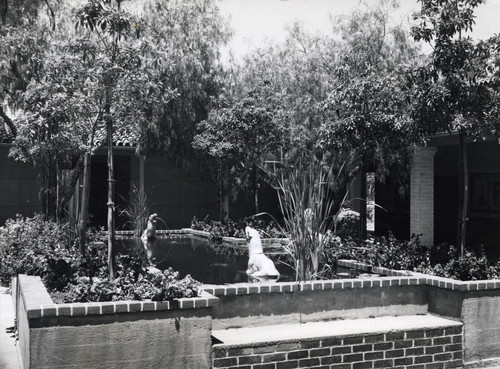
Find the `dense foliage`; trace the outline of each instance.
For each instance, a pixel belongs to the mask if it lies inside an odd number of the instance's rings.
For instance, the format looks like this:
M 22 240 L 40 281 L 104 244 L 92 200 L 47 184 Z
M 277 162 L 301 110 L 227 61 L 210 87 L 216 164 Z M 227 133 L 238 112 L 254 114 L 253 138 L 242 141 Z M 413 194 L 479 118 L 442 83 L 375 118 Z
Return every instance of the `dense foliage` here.
M 273 220 L 267 220 L 260 217 L 249 217 L 236 220 L 219 221 L 209 219 L 208 216 L 203 219 L 197 219 L 195 216 L 191 222 L 191 229 L 203 231 L 210 233 L 208 246 L 217 254 L 229 256 L 237 254 L 246 254 L 248 251 L 234 248 L 223 245 L 223 237 L 245 238 L 245 227 L 250 226 L 258 230 L 262 238 L 281 238 L 285 236 L 282 230 Z
M 9 218 L 4 227 L 0 227 L 0 283 L 9 284 L 11 278 L 20 273 L 40 276 L 50 290 L 66 285 L 76 271 L 77 259 L 75 253 L 70 251 L 68 247 L 67 231 L 66 226 L 47 221 L 41 215 L 37 215 L 32 218 L 24 218 L 19 216 L 14 220 Z
M 117 257 L 117 278 L 109 279 L 107 272 L 107 246 L 101 241 L 103 234 L 95 233 L 89 238 L 88 251 L 85 256 L 81 256 L 67 237 L 67 225 L 62 225 L 46 219 L 41 215 L 37 215 L 32 218 L 24 218 L 20 216 L 14 220 L 10 219 L 0 230 L 0 283 L 9 284 L 12 278 L 20 274 L 37 275 L 41 277 L 48 290 L 57 296 L 59 300 L 66 302 L 105 301 L 151 299 L 156 301 L 169 300 L 181 297 L 195 297 L 199 294 L 200 283 L 192 279 L 189 275 L 181 279 L 178 272 L 168 269 L 163 272 L 151 269 L 141 250 L 136 254 Z
M 423 246 L 416 236 L 409 241 L 401 241 L 392 236 L 371 238 L 362 242 L 346 235 L 353 231 L 353 218 L 348 217 L 339 224 L 338 232 L 342 237 L 330 235 L 325 241 L 314 278 L 328 279 L 337 277 L 337 259 L 351 259 L 371 265 L 384 267 L 397 270 L 407 270 L 465 281 L 500 278 L 500 263 L 489 260 L 482 249 L 467 250 L 462 258 L 456 247 L 448 244 L 440 244 L 430 248 Z M 222 236 L 244 238 L 244 229 L 247 224 L 257 228 L 263 237 L 284 237 L 280 227 L 273 222 L 269 223 L 257 218 L 247 218 L 236 221 L 222 222 L 209 220 L 208 218 L 201 220 L 194 218 L 191 225 L 193 229 L 209 232 L 211 247 L 223 254 L 228 247 L 222 247 Z
M 409 241 L 400 241 L 390 235 L 386 237 L 379 237 L 367 240 L 361 244 L 350 239 L 344 241 L 339 238 L 332 239 L 330 243 L 325 246 L 325 252 L 323 256 L 323 263 L 334 266 L 337 259 L 352 259 L 375 266 L 379 266 L 399 270 L 407 270 L 465 281 L 471 280 L 495 279 L 500 277 L 500 262 L 494 262 L 488 259 L 483 250 L 466 250 L 465 255 L 461 257 L 456 247 L 446 244 L 436 245 L 429 249 L 421 244 L 417 236 Z
M 498 99 L 498 60 L 500 45 L 500 39 L 496 36 L 476 42 L 470 34 L 475 24 L 474 12 L 485 0 L 421 0 L 421 11 L 413 16 L 417 23 L 411 29 L 414 40 L 427 42 L 433 49 L 425 65 L 408 74 L 408 80 L 414 87 L 411 114 L 414 126 L 413 130 L 427 136 L 443 132 L 458 133 L 459 161 L 460 167 L 459 178 L 461 195 L 457 222 L 459 226 L 459 238 L 457 242 L 460 246 L 461 255 L 465 256 L 469 196 L 468 179 L 469 175 L 467 145 L 467 139 L 479 140 L 493 134 L 497 135 L 499 130 Z

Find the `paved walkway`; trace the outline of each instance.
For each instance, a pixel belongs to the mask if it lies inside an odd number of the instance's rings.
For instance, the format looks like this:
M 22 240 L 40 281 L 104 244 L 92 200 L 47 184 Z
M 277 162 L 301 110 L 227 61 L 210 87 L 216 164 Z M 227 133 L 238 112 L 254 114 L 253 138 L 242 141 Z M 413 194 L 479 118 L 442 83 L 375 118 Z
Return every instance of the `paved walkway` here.
M 0 369 L 22 369 L 18 359 L 17 343 L 12 329 L 14 325 L 14 312 L 12 300 L 10 293 L 6 287 L 0 287 Z

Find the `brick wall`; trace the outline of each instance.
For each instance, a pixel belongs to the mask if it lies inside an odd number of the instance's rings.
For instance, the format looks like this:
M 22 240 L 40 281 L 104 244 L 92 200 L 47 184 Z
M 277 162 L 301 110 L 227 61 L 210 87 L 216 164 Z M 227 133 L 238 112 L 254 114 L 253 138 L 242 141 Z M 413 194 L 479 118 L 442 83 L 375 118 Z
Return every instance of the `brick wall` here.
M 266 369 L 299 368 L 317 368 L 346 369 L 369 368 L 419 368 L 423 369 L 440 368 L 455 368 L 463 366 L 462 339 L 462 327 L 457 325 L 452 327 L 423 330 L 414 330 L 391 332 L 367 335 L 358 335 L 342 337 L 334 337 L 270 343 L 258 345 L 234 346 L 214 345 L 213 354 L 213 368 Z
M 211 306 L 217 303 L 217 299 L 205 294 L 197 298 L 182 298 L 172 302 L 142 301 L 130 301 L 54 304 L 39 277 L 20 275 L 18 281 L 18 296 L 17 319 L 19 326 L 19 346 L 24 369 L 76 368 L 95 368 L 118 369 L 186 368 L 209 369 L 212 361 L 211 322 Z

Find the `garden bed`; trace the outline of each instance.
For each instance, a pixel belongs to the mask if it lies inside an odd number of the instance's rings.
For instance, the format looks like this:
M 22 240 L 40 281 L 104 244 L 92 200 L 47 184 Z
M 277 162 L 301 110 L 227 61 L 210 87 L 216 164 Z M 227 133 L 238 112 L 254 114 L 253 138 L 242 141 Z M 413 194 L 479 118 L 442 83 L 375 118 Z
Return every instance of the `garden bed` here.
M 211 368 L 211 349 L 212 308 L 217 302 L 217 298 L 205 293 L 195 298 L 183 298 L 172 301 L 126 301 L 83 303 L 54 304 L 39 277 L 20 275 L 13 284 L 13 291 L 18 325 L 19 347 L 24 369 L 45 368 L 101 367 L 110 368 Z
M 500 357 L 500 280 L 466 282 L 412 272 L 373 267 L 348 260 L 339 260 L 341 265 L 386 275 L 351 279 L 304 282 L 281 282 L 270 284 L 205 285 L 200 298 L 179 299 L 174 302 L 128 301 L 94 303 L 54 304 L 38 277 L 20 276 L 15 296 L 20 346 L 25 368 L 47 367 L 71 365 L 77 356 L 82 361 L 91 349 L 101 364 L 107 358 L 106 367 L 137 367 L 138 361 L 163 362 L 177 357 L 175 368 L 209 368 L 212 355 L 211 331 L 218 330 L 258 327 L 268 325 L 329 321 L 341 319 L 364 319 L 389 316 L 439 315 L 463 323 L 463 358 L 466 365 L 497 362 Z M 169 354 L 157 359 L 147 355 L 166 350 Z M 131 353 L 141 352 L 140 357 L 134 357 Z M 145 362 L 140 362 L 141 367 L 148 367 Z M 195 360 L 190 363 L 177 360 Z M 143 345 L 157 348 L 152 350 Z

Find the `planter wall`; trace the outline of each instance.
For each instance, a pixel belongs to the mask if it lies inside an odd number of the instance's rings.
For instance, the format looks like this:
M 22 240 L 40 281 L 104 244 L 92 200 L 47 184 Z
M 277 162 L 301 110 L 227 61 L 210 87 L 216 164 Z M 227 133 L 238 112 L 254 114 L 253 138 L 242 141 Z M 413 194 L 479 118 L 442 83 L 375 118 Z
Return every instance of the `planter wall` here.
M 352 279 L 298 283 L 285 282 L 268 285 L 239 284 L 235 286 L 223 286 L 205 287 L 206 291 L 218 297 L 221 301 L 213 310 L 213 323 L 214 329 L 224 329 L 232 327 L 251 327 L 287 323 L 299 323 L 315 321 L 338 319 L 353 319 L 394 315 L 411 315 L 426 314 L 428 310 L 427 301 L 427 289 L 425 283 L 425 278 L 405 277 L 378 277 L 380 278 Z
M 295 283 L 213 285 L 204 285 L 205 296 L 194 299 L 180 299 L 175 307 L 169 303 L 127 301 L 111 303 L 53 304 L 39 277 L 19 276 L 14 301 L 16 305 L 20 348 L 24 368 L 69 368 L 77 362 L 87 367 L 126 368 L 148 367 L 209 368 L 212 357 L 211 327 L 218 330 L 237 327 L 252 327 L 285 323 L 299 323 L 325 320 L 366 318 L 384 316 L 433 314 L 459 321 L 463 324 L 463 358 L 466 365 L 500 362 L 500 280 L 464 282 L 403 271 L 395 271 L 363 265 L 349 261 L 340 261 L 342 265 L 378 273 L 381 277 Z
M 453 318 L 462 321 L 464 325 L 464 356 L 465 362 L 470 364 L 475 363 L 500 363 L 500 280 L 478 281 L 461 282 L 443 278 L 433 277 L 428 277 L 429 293 L 429 311 L 432 313 Z
M 53 304 L 39 277 L 19 275 L 18 280 L 17 314 L 18 320 L 19 343 L 24 369 L 47 368 L 70 368 L 77 367 L 98 368 L 210 368 L 212 347 L 211 340 L 212 317 L 211 310 L 217 299 L 206 294 L 200 298 L 180 299 L 173 302 L 124 301 L 118 302 Z

